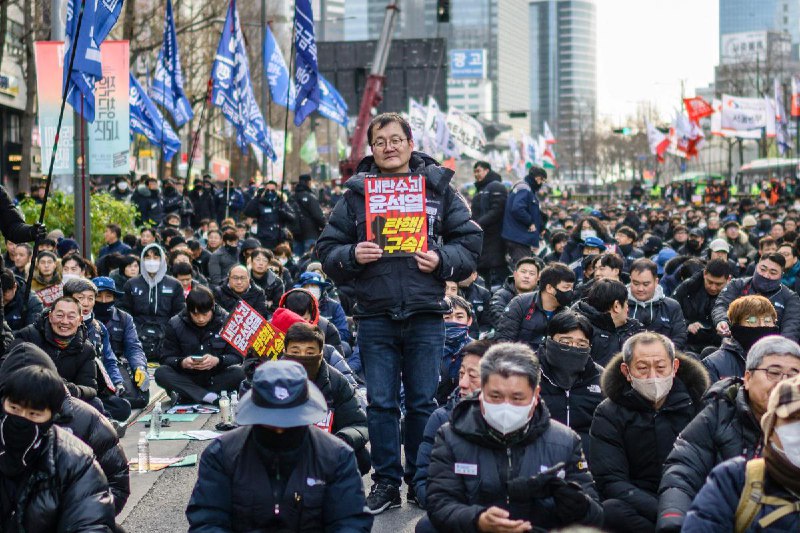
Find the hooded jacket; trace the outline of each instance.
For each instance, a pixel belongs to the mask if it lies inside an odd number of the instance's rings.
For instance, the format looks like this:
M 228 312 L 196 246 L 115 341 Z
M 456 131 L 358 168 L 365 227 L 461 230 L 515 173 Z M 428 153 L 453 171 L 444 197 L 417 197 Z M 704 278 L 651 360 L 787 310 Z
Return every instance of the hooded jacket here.
M 543 229 L 541 213 L 537 193 L 540 187 L 535 182 L 534 178 L 529 173 L 523 180 L 514 184 L 508 196 L 503 217 L 502 232 L 502 239 L 524 246 L 538 247 L 541 233 Z M 529 232 L 530 225 L 535 225 L 535 231 Z
M 137 218 L 138 225 L 158 226 L 162 221 L 164 215 L 163 202 L 159 189 L 151 190 L 145 185 L 140 185 L 133 193 L 130 200 L 137 208 L 139 215 Z
M 263 317 L 270 316 L 265 294 L 258 286 L 251 282 L 245 292 L 241 294 L 237 293 L 231 288 L 226 281 L 222 285 L 214 288 L 213 293 L 216 303 L 229 313 L 233 311 L 240 301 L 244 301 L 252 307 Z
M 712 385 L 706 395 L 706 404 L 702 411 L 687 425 L 676 440 L 664 466 L 664 471 L 659 490 L 659 527 L 681 527 L 692 501 L 700 490 L 714 467 L 725 460 L 742 456 L 749 460 L 760 455 L 762 433 L 760 425 L 750 406 L 748 394 L 740 378 L 729 378 Z
M 145 272 L 127 282 L 123 289 L 123 295 L 117 304 L 118 307 L 132 315 L 140 336 L 144 326 L 151 326 L 161 330 L 167 321 L 185 308 L 185 302 L 182 286 L 179 281 L 167 274 L 167 264 L 164 250 L 157 244 L 153 243 L 144 247 L 140 259 L 143 266 L 145 256 L 150 249 L 155 248 L 160 252 L 160 266 L 154 278 Z
M 726 337 L 722 341 L 720 348 L 703 359 L 702 363 L 708 372 L 711 382 L 714 383 L 724 378 L 732 377 L 743 378 L 746 368 L 746 352 L 739 342 L 730 337 Z
M 717 333 L 711 317 L 711 313 L 718 297 L 709 295 L 705 288 L 703 272 L 701 271 L 696 273 L 679 285 L 673 293 L 673 298 L 680 306 L 687 325 L 699 322 L 702 326 L 695 335 L 687 331 L 687 349 L 699 354 L 706 346 L 720 346 L 721 339 Z
M 340 335 L 334 324 L 320 315 L 319 304 L 317 300 L 307 290 L 300 288 L 296 288 L 285 292 L 281 297 L 278 306 L 280 308 L 285 308 L 285 301 L 288 295 L 296 291 L 303 291 L 312 297 L 312 307 L 311 316 L 308 322 L 313 325 L 317 325 L 321 329 L 325 336 L 325 344 L 331 345 L 342 355 L 344 352 Z
M 505 309 L 498 323 L 496 338 L 498 341 L 521 342 L 528 344 L 535 351 L 539 348 L 547 334 L 549 320 L 543 309 L 540 291 L 537 291 L 516 296 L 509 303 Z M 554 310 L 552 316 L 567 308 L 560 306 Z
M 512 299 L 518 295 L 513 276 L 508 276 L 502 286 L 492 296 L 490 302 L 490 311 L 492 326 L 496 329 L 498 329 L 500 321 L 506 308 Z
M 161 357 L 161 364 L 172 368 L 181 373 L 192 374 L 215 374 L 230 366 L 241 364 L 243 360 L 242 356 L 227 342 L 221 338 L 220 333 L 228 317 L 228 313 L 217 304 L 212 310 L 213 314 L 209 323 L 202 327 L 197 326 L 191 319 L 186 309 L 176 316 L 170 319 L 166 327 Z M 193 355 L 203 355 L 207 353 L 219 358 L 221 362 L 210 370 L 202 371 L 185 369 L 181 365 L 182 360 Z
M 587 318 L 594 327 L 591 346 L 591 356 L 595 363 L 605 367 L 613 356 L 620 352 L 625 341 L 635 334 L 646 330 L 638 320 L 629 318 L 624 325 L 617 328 L 614 323 L 610 313 L 599 311 L 585 301 L 580 301 L 572 307 L 573 309 Z
M 657 285 L 653 296 L 650 300 L 642 302 L 634 298 L 629 285 L 628 289 L 629 317 L 640 321 L 646 330 L 661 334 L 672 340 L 676 347 L 681 350 L 686 346 L 688 332 L 686 323 L 679 303 L 673 299 L 665 296 L 662 286 Z
M 506 266 L 505 253 L 505 246 L 502 236 L 503 222 L 508 193 L 498 173 L 490 171 L 483 180 L 475 183 L 476 192 L 472 199 L 471 204 L 472 219 L 479 225 L 484 232 L 483 246 L 478 261 L 478 269 L 498 268 Z
M 587 469 L 579 437 L 569 428 L 551 419 L 544 401 L 538 404 L 529 424 L 514 434 L 513 440 L 504 439 L 488 426 L 480 410 L 480 398 L 474 396 L 464 399 L 454 406 L 450 423 L 439 428 L 432 452 L 428 473 L 427 502 L 428 517 L 438 530 L 452 532 L 477 532 L 476 524 L 479 515 L 491 506 L 498 506 L 510 512 L 510 519 L 525 519 L 543 529 L 550 529 L 568 525 L 559 522 L 555 510 L 555 501 L 551 498 L 533 498 L 527 501 L 510 499 L 507 488 L 508 480 L 531 477 L 560 462 L 565 462 L 565 481 L 578 483 L 590 501 L 589 512 L 579 523 L 598 526 L 602 525 L 602 513 L 592 477 Z M 476 466 L 476 474 L 459 472 L 458 464 Z
M 396 320 L 403 320 L 416 313 L 432 313 L 443 314 L 449 309 L 444 299 L 445 280 L 459 281 L 467 278 L 476 268 L 483 237 L 481 228 L 470 218 L 470 211 L 465 201 L 450 183 L 454 172 L 439 165 L 435 160 L 421 152 L 413 152 L 410 161 L 410 171 L 426 176 L 426 209 L 428 216 L 428 250 L 438 254 L 441 262 L 431 275 L 420 271 L 414 257 L 383 258 L 365 265 L 358 264 L 355 259 L 355 247 L 358 242 L 366 241 L 366 210 L 364 196 L 364 180 L 367 173 L 377 173 L 378 169 L 371 156 L 364 158 L 357 167 L 356 174 L 347 181 L 344 197 L 335 207 L 326 226 L 317 242 L 316 251 L 323 265 L 324 272 L 338 285 L 354 280 L 355 297 L 354 316 L 361 317 L 387 315 Z
M 104 323 L 108 332 L 111 345 L 111 348 L 118 358 L 124 358 L 128 362 L 130 369 L 142 368 L 146 368 L 147 362 L 142 345 L 138 338 L 134 322 L 132 316 L 128 313 L 112 306 L 110 319 Z
M 780 334 L 796 342 L 800 340 L 800 297 L 790 289 L 782 285 L 775 291 L 771 293 L 759 293 L 752 284 L 752 277 L 733 279 L 723 290 L 718 297 L 712 311 L 712 317 L 715 327 L 721 322 L 727 322 L 727 310 L 731 303 L 738 297 L 747 295 L 758 294 L 767 298 L 771 301 L 777 313 L 777 324 L 780 328 Z
M 601 387 L 607 398 L 597 407 L 590 431 L 591 442 L 589 464 L 603 499 L 620 499 L 649 520 L 655 522 L 657 514 L 657 493 L 662 473 L 662 467 L 678 435 L 702 407 L 701 399 L 708 385 L 708 376 L 700 363 L 686 356 L 678 355 L 680 362 L 672 387 L 661 408 L 656 411 L 652 403 L 635 391 L 620 370 L 622 358 L 621 352 L 611 360 L 601 378 Z

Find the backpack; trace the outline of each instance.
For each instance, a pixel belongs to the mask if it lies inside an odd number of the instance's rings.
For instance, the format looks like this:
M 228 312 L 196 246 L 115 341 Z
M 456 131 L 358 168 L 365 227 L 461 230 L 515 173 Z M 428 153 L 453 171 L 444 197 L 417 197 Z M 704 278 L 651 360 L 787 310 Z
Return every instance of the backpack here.
M 764 504 L 778 507 L 758 521 L 759 527 L 765 530 L 776 521 L 789 514 L 800 512 L 800 502 L 794 502 L 778 497 L 765 495 L 763 491 L 765 474 L 765 461 L 763 457 L 750 460 L 746 464 L 745 482 L 735 514 L 735 533 L 742 533 L 746 531 L 758 514 Z

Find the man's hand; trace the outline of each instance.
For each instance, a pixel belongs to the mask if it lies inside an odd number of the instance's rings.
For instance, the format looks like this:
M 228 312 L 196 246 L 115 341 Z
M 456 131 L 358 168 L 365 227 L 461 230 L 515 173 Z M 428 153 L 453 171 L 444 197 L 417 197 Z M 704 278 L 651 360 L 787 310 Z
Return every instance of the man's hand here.
M 531 233 L 536 231 L 536 226 L 535 224 L 531 224 L 528 229 L 528 232 L 532 232 Z
M 493 533 L 522 533 L 530 531 L 532 528 L 531 522 L 520 520 L 508 520 L 509 512 L 499 507 L 493 506 L 482 513 L 479 517 L 477 525 L 480 532 Z
M 366 241 L 357 244 L 355 248 L 355 258 L 357 263 L 362 265 L 370 263 L 378 260 L 382 257 L 383 251 L 381 247 L 375 243 Z
M 721 336 L 730 336 L 730 328 L 728 323 L 723 321 L 717 324 L 716 329 L 717 333 Z
M 220 362 L 220 358 L 217 357 L 210 354 L 205 354 L 203 359 L 200 361 L 195 363 L 194 369 L 202 371 L 209 370 L 217 366 Z
M 187 356 L 182 359 L 180 365 L 183 369 L 189 370 L 193 370 L 196 369 L 196 363 L 191 357 Z
M 425 273 L 432 273 L 439 266 L 440 260 L 439 255 L 434 251 L 424 252 L 420 251 L 415 252 L 415 257 L 419 270 Z
M 688 325 L 687 329 L 688 329 L 689 333 L 694 334 L 692 335 L 697 334 L 698 331 L 703 327 L 701 323 L 697 322 Z

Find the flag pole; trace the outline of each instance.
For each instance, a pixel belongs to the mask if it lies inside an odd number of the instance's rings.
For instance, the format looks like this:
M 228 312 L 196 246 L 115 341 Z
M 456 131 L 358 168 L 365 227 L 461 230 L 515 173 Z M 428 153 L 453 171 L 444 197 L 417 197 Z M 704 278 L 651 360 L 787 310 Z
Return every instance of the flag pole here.
M 39 224 L 44 224 L 47 203 L 52 182 L 54 167 L 63 119 L 68 91 L 69 83 L 65 83 L 63 88 L 59 114 L 55 136 L 45 186 L 45 193 L 43 198 L 38 221 Z M 81 0 L 81 4 L 78 16 L 75 34 L 72 40 L 66 80 L 68 81 L 71 77 L 77 48 L 76 43 L 80 34 L 85 8 L 86 0 Z M 34 267 L 37 257 L 39 245 L 41 239 L 37 236 L 34 242 L 30 268 L 29 269 L 23 302 L 23 317 L 27 311 L 28 301 L 30 296 Z
M 203 105 L 199 119 L 197 129 L 194 135 L 187 163 L 186 184 L 183 190 L 183 196 L 185 198 L 190 180 L 191 180 L 191 173 L 194 155 L 198 144 L 200 132 L 202 128 L 203 122 L 208 104 L 211 99 L 213 86 L 213 77 L 210 76 L 207 87 L 207 95 L 203 102 Z
M 283 166 L 279 189 L 283 191 L 284 184 L 286 176 L 287 156 L 287 142 L 288 134 L 289 112 L 292 81 L 294 66 L 294 62 L 296 50 L 295 45 L 295 29 L 297 13 L 297 9 L 295 8 L 293 19 L 290 43 L 289 83 L 287 87 L 286 110 L 284 126 L 284 143 Z

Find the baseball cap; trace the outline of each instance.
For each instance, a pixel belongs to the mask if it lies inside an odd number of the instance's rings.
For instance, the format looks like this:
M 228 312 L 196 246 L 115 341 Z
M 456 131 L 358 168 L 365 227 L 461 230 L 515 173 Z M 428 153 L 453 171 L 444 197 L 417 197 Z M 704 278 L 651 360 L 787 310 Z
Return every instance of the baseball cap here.
M 593 237 L 588 237 L 583 241 L 582 245 L 583 247 L 598 248 L 602 252 L 606 251 L 606 247 L 602 239 L 598 237 L 592 236 Z
M 124 293 L 118 290 L 113 279 L 105 276 L 102 276 L 91 279 L 97 288 L 97 292 L 107 291 L 111 292 L 116 295 L 121 295 Z
M 712 252 L 720 251 L 724 251 L 730 254 L 730 246 L 723 238 L 719 238 L 714 240 L 710 243 L 709 248 Z

